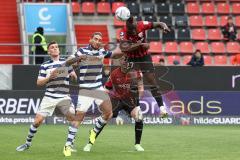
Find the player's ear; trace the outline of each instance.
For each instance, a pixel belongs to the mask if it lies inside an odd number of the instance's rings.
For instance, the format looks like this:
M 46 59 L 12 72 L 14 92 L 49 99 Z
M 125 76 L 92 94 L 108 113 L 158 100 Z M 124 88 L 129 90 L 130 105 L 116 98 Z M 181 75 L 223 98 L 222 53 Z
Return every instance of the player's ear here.
M 93 39 L 91 37 L 89 40 L 89 44 L 92 44 L 93 43 Z

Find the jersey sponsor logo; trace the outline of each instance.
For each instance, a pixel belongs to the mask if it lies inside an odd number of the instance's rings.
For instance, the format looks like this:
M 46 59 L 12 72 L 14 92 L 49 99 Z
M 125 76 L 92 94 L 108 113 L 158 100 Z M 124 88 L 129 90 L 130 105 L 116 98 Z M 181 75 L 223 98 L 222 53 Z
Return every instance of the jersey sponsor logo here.
M 147 21 L 143 21 L 144 26 L 145 25 L 148 25 L 150 23 Z
M 130 89 L 130 84 L 118 84 L 118 87 L 124 89 Z

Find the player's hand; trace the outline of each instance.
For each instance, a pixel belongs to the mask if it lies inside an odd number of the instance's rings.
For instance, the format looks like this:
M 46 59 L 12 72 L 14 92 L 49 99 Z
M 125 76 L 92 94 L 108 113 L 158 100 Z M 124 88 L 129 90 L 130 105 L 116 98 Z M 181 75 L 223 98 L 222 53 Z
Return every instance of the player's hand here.
M 58 74 L 58 73 L 57 69 L 55 69 L 51 71 L 49 78 L 50 80 L 53 79 L 57 78 Z
M 80 55 L 78 58 L 78 62 L 83 61 L 81 60 L 85 60 L 89 57 L 86 55 Z
M 146 50 L 148 50 L 150 47 L 149 43 L 142 43 L 142 47 Z
M 128 51 L 128 50 L 130 47 L 132 43 L 131 41 L 123 41 L 119 44 L 121 45 L 119 46 L 121 51 L 124 52 Z
M 165 24 L 167 23 L 162 23 L 162 28 L 164 33 L 167 33 L 171 31 L 169 27 Z

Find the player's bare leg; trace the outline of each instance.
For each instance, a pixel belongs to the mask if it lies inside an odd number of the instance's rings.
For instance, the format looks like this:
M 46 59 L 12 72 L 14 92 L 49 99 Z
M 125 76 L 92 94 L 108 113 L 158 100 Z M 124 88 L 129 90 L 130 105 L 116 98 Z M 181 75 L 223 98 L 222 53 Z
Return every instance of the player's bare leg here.
M 151 92 L 153 96 L 157 102 L 157 103 L 160 108 L 160 116 L 163 118 L 168 116 L 168 114 L 165 107 L 163 103 L 163 101 L 160 90 L 157 83 L 155 76 L 155 73 L 149 72 L 145 72 L 144 75 L 144 77 L 146 81 L 146 85 L 149 85 L 150 87 Z
M 132 110 L 131 114 L 131 118 L 132 116 L 135 120 L 135 145 L 134 147 L 136 151 L 144 151 L 144 149 L 140 144 L 142 135 L 143 125 L 142 115 L 140 107 L 136 107 Z
M 110 100 L 105 100 L 100 106 L 100 110 L 102 111 L 102 115 L 97 118 L 95 124 L 94 128 L 90 130 L 89 143 L 85 146 L 83 150 L 87 152 L 91 151 L 91 148 L 93 144 L 94 144 L 96 139 L 103 129 L 104 127 L 107 123 L 112 117 L 112 105 Z
M 67 140 L 63 150 L 63 154 L 66 156 L 71 156 L 71 152 L 76 152 L 76 151 L 73 147 L 73 142 L 74 140 L 79 127 L 84 118 L 85 114 L 85 112 L 83 112 L 77 111 L 76 116 L 78 117 L 78 121 L 74 121 L 70 122 L 72 124 L 69 126 Z
M 19 152 L 27 150 L 31 145 L 32 139 L 36 133 L 37 132 L 37 128 L 41 125 L 45 118 L 45 117 L 39 114 L 36 114 L 34 121 L 34 122 L 30 127 L 28 135 L 26 139 L 26 140 L 25 144 L 21 145 L 16 148 L 16 151 L 20 151 Z

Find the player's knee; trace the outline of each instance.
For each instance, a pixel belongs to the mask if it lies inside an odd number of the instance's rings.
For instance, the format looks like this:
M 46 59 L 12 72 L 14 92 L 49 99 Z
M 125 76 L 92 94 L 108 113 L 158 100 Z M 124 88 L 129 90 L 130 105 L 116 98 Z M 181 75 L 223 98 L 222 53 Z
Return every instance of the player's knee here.
M 148 73 L 146 77 L 145 77 L 148 83 L 151 84 L 156 84 L 156 82 L 155 75 L 151 73 Z
M 72 121 L 71 124 L 72 127 L 77 128 L 78 128 L 81 123 L 80 121 Z
M 131 117 L 135 119 L 135 121 L 137 116 L 136 112 L 132 111 L 131 113 Z
M 108 121 L 112 118 L 113 114 L 112 112 L 106 112 L 106 114 L 105 112 L 103 116 L 104 120 Z
M 39 119 L 35 119 L 34 124 L 33 123 L 34 127 L 38 128 L 41 124 L 42 124 L 43 120 Z
M 137 107 L 131 112 L 131 116 L 133 117 L 136 122 L 142 121 L 143 120 L 143 116 L 140 108 L 139 106 Z

